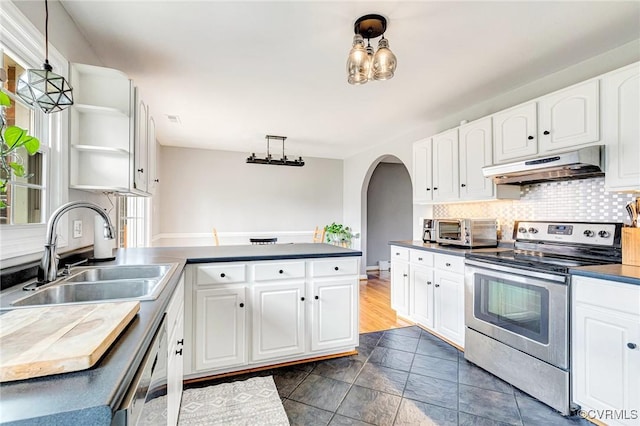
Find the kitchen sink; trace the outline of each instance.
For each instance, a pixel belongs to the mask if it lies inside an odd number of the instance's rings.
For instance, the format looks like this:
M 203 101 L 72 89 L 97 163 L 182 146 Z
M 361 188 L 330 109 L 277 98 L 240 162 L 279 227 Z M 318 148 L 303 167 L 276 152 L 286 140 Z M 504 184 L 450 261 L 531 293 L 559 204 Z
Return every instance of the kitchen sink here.
M 122 265 L 118 266 L 111 266 L 87 268 L 78 268 L 82 269 L 80 272 L 74 273 L 67 278 L 62 282 L 93 282 L 119 280 L 138 279 L 152 278 L 155 279 L 163 276 L 171 269 L 171 265 Z
M 117 265 L 75 268 L 69 276 L 45 285 L 28 295 L 13 301 L 10 305 L 14 307 L 61 304 L 84 303 L 120 300 L 155 300 L 164 288 L 178 264 L 160 264 L 158 265 Z

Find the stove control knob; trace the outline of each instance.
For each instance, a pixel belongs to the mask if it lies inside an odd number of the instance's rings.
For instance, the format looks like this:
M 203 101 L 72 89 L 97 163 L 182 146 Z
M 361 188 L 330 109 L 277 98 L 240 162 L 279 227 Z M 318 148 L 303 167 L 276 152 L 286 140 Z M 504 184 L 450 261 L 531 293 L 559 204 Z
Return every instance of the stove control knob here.
M 531 227 L 528 230 L 528 232 L 532 234 L 536 234 L 538 233 L 538 229 Z
M 602 238 L 608 238 L 610 235 L 610 233 L 604 230 L 602 230 L 598 232 L 598 236 Z
M 519 227 L 518 229 L 518 233 L 525 234 L 527 233 L 527 229 L 524 227 Z
M 595 235 L 594 231 L 590 230 L 585 230 L 583 234 L 584 236 L 589 237 L 593 237 Z

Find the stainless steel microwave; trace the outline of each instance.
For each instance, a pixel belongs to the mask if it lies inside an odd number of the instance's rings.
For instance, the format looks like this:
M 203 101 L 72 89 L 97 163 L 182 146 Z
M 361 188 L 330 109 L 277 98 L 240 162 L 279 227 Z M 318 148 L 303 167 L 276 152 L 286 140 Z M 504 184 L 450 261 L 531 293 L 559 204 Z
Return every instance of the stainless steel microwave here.
M 472 219 L 459 218 L 455 219 L 435 219 L 435 239 L 437 243 L 466 247 L 494 247 L 498 245 L 497 236 L 497 224 L 496 219 Z

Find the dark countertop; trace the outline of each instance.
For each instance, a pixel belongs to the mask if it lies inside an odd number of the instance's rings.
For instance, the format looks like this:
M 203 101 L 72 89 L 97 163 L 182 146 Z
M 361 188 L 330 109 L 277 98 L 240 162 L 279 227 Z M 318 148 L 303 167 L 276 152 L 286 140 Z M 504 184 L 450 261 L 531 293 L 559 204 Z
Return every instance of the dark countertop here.
M 635 266 L 619 264 L 611 264 L 607 265 L 599 265 L 574 268 L 570 269 L 570 274 L 575 275 L 608 280 L 631 284 L 640 285 L 640 266 Z
M 141 301 L 138 314 L 95 366 L 87 370 L 0 384 L 0 423 L 6 424 L 53 425 L 83 424 L 100 425 L 110 425 L 113 413 L 118 408 L 131 381 L 140 364 L 165 311 L 186 263 L 199 263 L 356 256 L 363 254 L 358 251 L 326 244 L 273 244 L 267 245 L 219 246 L 213 247 L 165 247 L 116 250 L 116 261 L 104 263 L 100 265 L 178 263 L 178 268 L 156 300 L 150 301 Z
M 387 244 L 392 245 L 399 246 L 408 248 L 434 252 L 451 255 L 464 257 L 467 253 L 490 250 L 491 251 L 495 251 L 497 247 L 485 248 L 469 248 L 447 245 L 443 245 L 436 243 L 425 243 L 420 240 L 405 240 L 403 241 L 391 241 Z M 504 250 L 509 249 L 505 247 Z

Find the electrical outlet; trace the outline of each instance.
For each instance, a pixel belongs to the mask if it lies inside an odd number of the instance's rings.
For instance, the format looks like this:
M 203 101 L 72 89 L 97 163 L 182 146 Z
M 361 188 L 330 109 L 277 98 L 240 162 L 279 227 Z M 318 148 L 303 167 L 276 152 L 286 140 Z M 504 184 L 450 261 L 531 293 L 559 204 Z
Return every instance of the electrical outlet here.
M 74 220 L 73 223 L 73 238 L 81 238 L 82 236 L 83 231 L 82 220 Z

